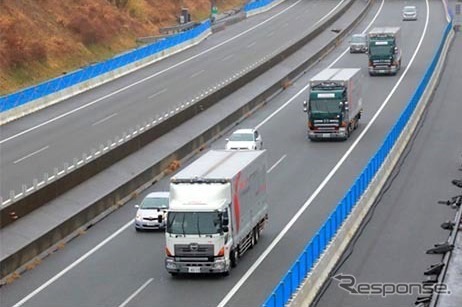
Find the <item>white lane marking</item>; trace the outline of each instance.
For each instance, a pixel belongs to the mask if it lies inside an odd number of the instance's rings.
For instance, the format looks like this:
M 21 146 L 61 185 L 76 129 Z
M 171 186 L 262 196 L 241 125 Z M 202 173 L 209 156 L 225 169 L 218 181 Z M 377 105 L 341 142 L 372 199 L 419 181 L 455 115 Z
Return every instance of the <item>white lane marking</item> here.
M 167 88 L 165 88 L 149 96 L 148 99 L 151 99 L 167 91 Z
M 276 167 L 285 159 L 287 155 L 285 154 L 271 167 L 269 167 L 271 168 L 267 170 L 267 173 L 269 173 Z
M 15 164 L 19 163 L 20 162 L 37 154 L 49 148 L 49 145 L 46 146 L 31 153 L 13 162 Z
M 110 93 L 84 105 L 55 117 L 51 119 L 6 138 L 0 141 L 0 145 L 1 144 L 35 130 L 79 111 L 95 104 L 105 99 L 113 96 L 144 82 L 182 65 L 193 60 L 218 48 L 246 34 L 278 17 L 283 14 L 287 11 L 301 2 L 303 0 L 299 0 L 294 3 L 288 7 L 258 24 L 242 32 L 237 35 L 195 55 L 160 71 L 156 73 Z M 340 1 L 344 2 L 345 0 Z
M 110 115 L 92 124 L 92 126 L 96 126 L 108 120 L 113 117 L 118 115 L 118 113 L 114 113 Z
M 418 44 L 405 70 L 380 107 L 366 127 L 354 142 L 321 183 L 314 192 L 297 212 L 289 222 L 268 247 L 253 264 L 216 307 L 224 307 L 265 259 L 274 248 L 311 204 L 313 201 L 327 184 L 350 155 L 357 145 L 372 126 L 375 121 L 388 103 L 390 99 L 406 75 L 420 49 L 427 30 L 430 12 L 429 11 L 429 5 L 428 0 L 426 0 L 427 12 L 426 22 Z M 380 8 L 377 14 L 381 11 L 384 1 L 383 0 Z M 300 92 L 295 95 L 299 96 Z
M 196 77 L 205 72 L 205 70 L 201 70 L 191 75 L 190 78 L 192 78 Z
M 13 306 L 11 307 L 17 307 L 21 306 L 44 289 L 53 283 L 61 277 L 66 273 L 86 259 L 118 235 L 122 232 L 129 227 L 133 225 L 133 220 L 131 220 L 123 226 L 92 249 L 86 253 L 64 269 L 50 279 L 35 290 L 29 294 Z
M 114 233 L 85 254 L 50 279 L 11 307 L 19 307 L 21 306 L 46 288 L 72 269 L 94 253 L 105 245 L 117 236 L 132 224 L 134 220 L 130 220 L 130 221 L 119 229 Z M 260 25 L 265 23 L 272 19 L 276 16 L 281 14 L 294 6 L 303 0 L 299 0 L 293 4 L 289 7 L 263 22 Z M 336 6 L 326 15 L 319 21 L 316 24 L 320 22 L 333 12 L 336 8 L 342 4 L 346 0 L 343 0 Z M 5 141 L 14 137 L 11 137 L 7 139 L 0 142 L 0 144 Z M 240 35 L 246 33 L 251 29 L 241 33 Z M 191 60 L 192 58 L 187 59 Z
M 264 125 L 264 124 L 270 120 L 281 111 L 294 100 L 308 89 L 309 85 L 307 85 L 304 87 L 286 102 L 255 127 L 255 129 L 257 129 Z M 382 0 L 381 4 L 378 11 L 377 12 L 371 21 L 366 27 L 362 33 L 365 33 L 372 25 L 378 17 L 382 9 L 384 4 L 384 0 Z M 334 65 L 349 51 L 349 47 L 348 46 L 329 66 L 328 64 L 327 68 L 331 68 Z
M 151 278 L 148 280 L 139 288 L 131 295 L 121 304 L 120 303 L 119 307 L 124 307 L 137 295 L 147 286 L 153 281 L 153 278 Z
M 225 61 L 230 59 L 234 57 L 234 54 L 229 54 L 231 55 L 225 56 L 226 57 L 222 58 L 222 61 Z
M 253 42 L 247 45 L 247 48 L 249 48 L 255 45 L 256 43 L 256 41 Z

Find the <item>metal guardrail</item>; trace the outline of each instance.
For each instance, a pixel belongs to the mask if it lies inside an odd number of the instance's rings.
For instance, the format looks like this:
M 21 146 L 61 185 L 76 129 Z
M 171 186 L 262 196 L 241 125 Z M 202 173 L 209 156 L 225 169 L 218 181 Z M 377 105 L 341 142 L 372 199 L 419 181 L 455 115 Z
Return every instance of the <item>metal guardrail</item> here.
M 191 22 L 186 23 L 174 26 L 160 28 L 159 31 L 161 34 L 171 34 L 178 33 L 193 29 L 195 27 L 199 25 L 200 25 L 200 23 L 191 21 Z
M 60 91 L 75 85 L 89 80 L 124 66 L 143 59 L 147 57 L 181 44 L 198 36 L 211 27 L 211 22 L 208 20 L 187 31 L 172 35 L 162 40 L 136 49 L 116 56 L 108 60 L 94 64 L 78 70 L 71 72 L 59 77 L 46 81 L 42 83 L 19 91 L 11 94 L 0 97 L 0 113 L 7 111 L 35 100 Z
M 434 56 L 412 97 L 398 119 L 385 138 L 383 143 L 354 182 L 353 186 L 347 192 L 321 227 L 311 239 L 301 254 L 281 280 L 271 294 L 262 305 L 265 307 L 283 307 L 287 303 L 306 277 L 314 267 L 317 262 L 348 216 L 371 182 L 390 152 L 414 111 L 423 93 L 431 78 L 441 54 L 442 49 L 447 38 L 452 28 L 452 21 L 445 28 L 442 39 Z

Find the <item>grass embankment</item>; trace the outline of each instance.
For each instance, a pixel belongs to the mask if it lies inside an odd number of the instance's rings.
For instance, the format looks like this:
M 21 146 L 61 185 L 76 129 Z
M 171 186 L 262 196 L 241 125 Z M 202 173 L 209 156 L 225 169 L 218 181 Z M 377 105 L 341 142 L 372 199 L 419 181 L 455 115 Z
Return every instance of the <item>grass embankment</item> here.
M 63 0 L 0 0 L 0 95 L 4 95 L 88 65 L 111 57 L 121 52 L 137 47 L 136 37 L 156 35 L 161 27 L 175 25 L 182 6 L 189 8 L 193 20 L 202 20 L 210 13 L 210 0 Z M 246 0 L 216 0 L 220 12 L 243 5 Z

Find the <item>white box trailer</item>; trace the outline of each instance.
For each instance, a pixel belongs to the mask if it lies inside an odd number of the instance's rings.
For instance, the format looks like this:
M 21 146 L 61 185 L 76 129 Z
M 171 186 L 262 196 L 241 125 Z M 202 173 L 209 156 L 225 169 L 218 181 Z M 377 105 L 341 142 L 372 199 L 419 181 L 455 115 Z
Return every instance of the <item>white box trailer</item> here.
M 360 68 L 328 68 L 320 72 L 312 78 L 309 82 L 310 87 L 308 101 L 304 101 L 304 111 L 308 113 L 308 136 L 311 140 L 315 139 L 336 138 L 347 139 L 350 135 L 352 131 L 358 127 L 358 122 L 361 116 L 362 108 L 362 74 Z
M 167 271 L 173 275 L 180 273 L 221 273 L 228 274 L 231 268 L 237 265 L 238 259 L 248 249 L 254 246 L 258 241 L 262 230 L 268 218 L 268 211 L 266 187 L 266 150 L 252 151 L 210 150 L 172 178 L 170 184 L 170 204 L 167 216 L 166 239 L 166 255 L 165 264 Z

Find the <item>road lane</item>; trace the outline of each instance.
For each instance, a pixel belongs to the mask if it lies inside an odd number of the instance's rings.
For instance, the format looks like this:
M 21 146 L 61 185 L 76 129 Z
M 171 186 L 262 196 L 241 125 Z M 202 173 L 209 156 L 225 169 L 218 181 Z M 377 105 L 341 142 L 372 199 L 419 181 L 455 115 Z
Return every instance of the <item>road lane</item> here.
M 57 105 L 43 110 L 3 126 L 1 135 L 2 157 L 0 167 L 4 173 L 8 173 L 8 180 L 1 180 L 0 194 L 4 199 L 8 199 L 10 190 L 20 191 L 22 184 L 31 185 L 34 177 L 41 180 L 46 172 L 53 173 L 54 168 L 62 169 L 65 163 L 71 163 L 75 158 L 80 159 L 84 153 L 90 154 L 91 150 L 113 141 L 137 126 L 155 120 L 176 109 L 182 105 L 191 104 L 194 98 L 203 96 L 219 84 L 227 83 L 246 68 L 307 33 L 320 20 L 340 2 L 332 0 L 326 1 L 317 0 L 311 1 L 289 0 L 273 11 L 255 17 L 259 22 L 251 26 L 246 22 L 236 24 L 212 36 L 198 46 L 145 68 L 140 71 L 79 95 Z M 52 145 L 56 150 L 38 163 L 33 160 L 20 166 L 11 163 L 23 155 L 38 147 L 38 143 Z M 95 127 L 90 124 L 108 113 L 122 114 L 103 127 Z M 292 15 L 302 14 L 305 18 L 297 23 L 291 23 L 291 27 L 282 27 Z M 150 99 L 152 93 L 173 86 L 176 91 L 167 91 Z M 262 35 L 271 28 L 275 34 L 274 39 L 268 40 Z M 255 42 L 254 48 L 245 52 L 242 47 Z M 316 13 L 311 8 L 314 3 L 319 3 Z M 223 56 L 230 56 L 226 62 L 221 60 Z M 192 75 L 202 71 L 198 76 Z M 304 31 L 294 31 L 300 28 Z
M 30 301 L 31 306 L 59 306 L 64 296 L 68 302 L 87 304 L 118 305 L 132 293 L 133 288 L 154 277 L 153 282 L 132 300 L 131 306 L 143 306 L 151 304 L 154 300 L 163 306 L 178 306 L 182 304 L 192 303 L 196 306 L 215 306 L 255 261 L 277 235 L 326 175 L 328 171 L 344 153 L 360 133 L 355 133 L 351 141 L 340 143 L 309 143 L 305 137 L 305 115 L 301 110 L 301 99 L 297 99 L 260 129 L 265 139 L 265 146 L 269 151 L 269 165 L 273 165 L 285 154 L 291 158 L 285 160 L 269 176 L 270 222 L 258 246 L 245 255 L 237 269 L 226 279 L 211 277 L 170 279 L 163 266 L 163 235 L 158 233 L 143 233 L 138 235 L 129 228 L 87 260 L 81 263 L 78 270 L 71 270 L 55 283 Z M 256 306 L 268 295 L 288 266 L 296 257 L 310 236 L 317 228 L 346 190 L 381 140 L 412 92 L 432 53 L 419 51 L 415 64 L 410 73 L 374 125 L 346 163 L 295 225 L 230 302 L 231 306 Z M 366 78 L 366 100 L 370 101 L 360 129 L 371 119 L 398 78 Z M 240 126 L 256 126 L 298 91 L 315 71 L 327 66 L 332 57 L 330 56 L 283 93 L 276 98 L 279 103 L 271 104 L 244 122 Z M 439 37 L 439 18 L 431 21 L 434 26 L 424 41 L 424 47 L 429 49 Z M 130 203 L 118 213 L 109 216 L 106 227 L 111 226 L 111 219 L 121 220 L 134 215 Z M 391 16 L 399 16 L 401 3 L 387 3 L 384 15 L 378 22 L 382 22 Z M 355 65 L 365 67 L 363 56 L 347 55 L 338 65 Z M 408 40 L 409 47 L 403 54 L 409 60 L 418 42 L 417 38 Z M 19 298 L 20 294 L 13 289 L 3 295 L 8 301 L 15 302 L 14 297 Z M 407 25 L 407 33 L 422 31 L 423 24 Z M 168 183 L 164 180 L 155 185 L 153 189 L 165 189 Z M 438 2 L 432 1 L 433 11 L 439 10 Z M 222 147 L 224 142 L 222 138 L 213 146 Z M 25 283 L 14 283 L 9 289 L 18 287 Z M 207 289 L 207 295 L 197 295 Z M 106 226 L 102 225 L 94 226 L 100 229 Z M 112 269 L 117 267 L 117 273 Z M 340 53 L 334 52 L 335 57 Z

